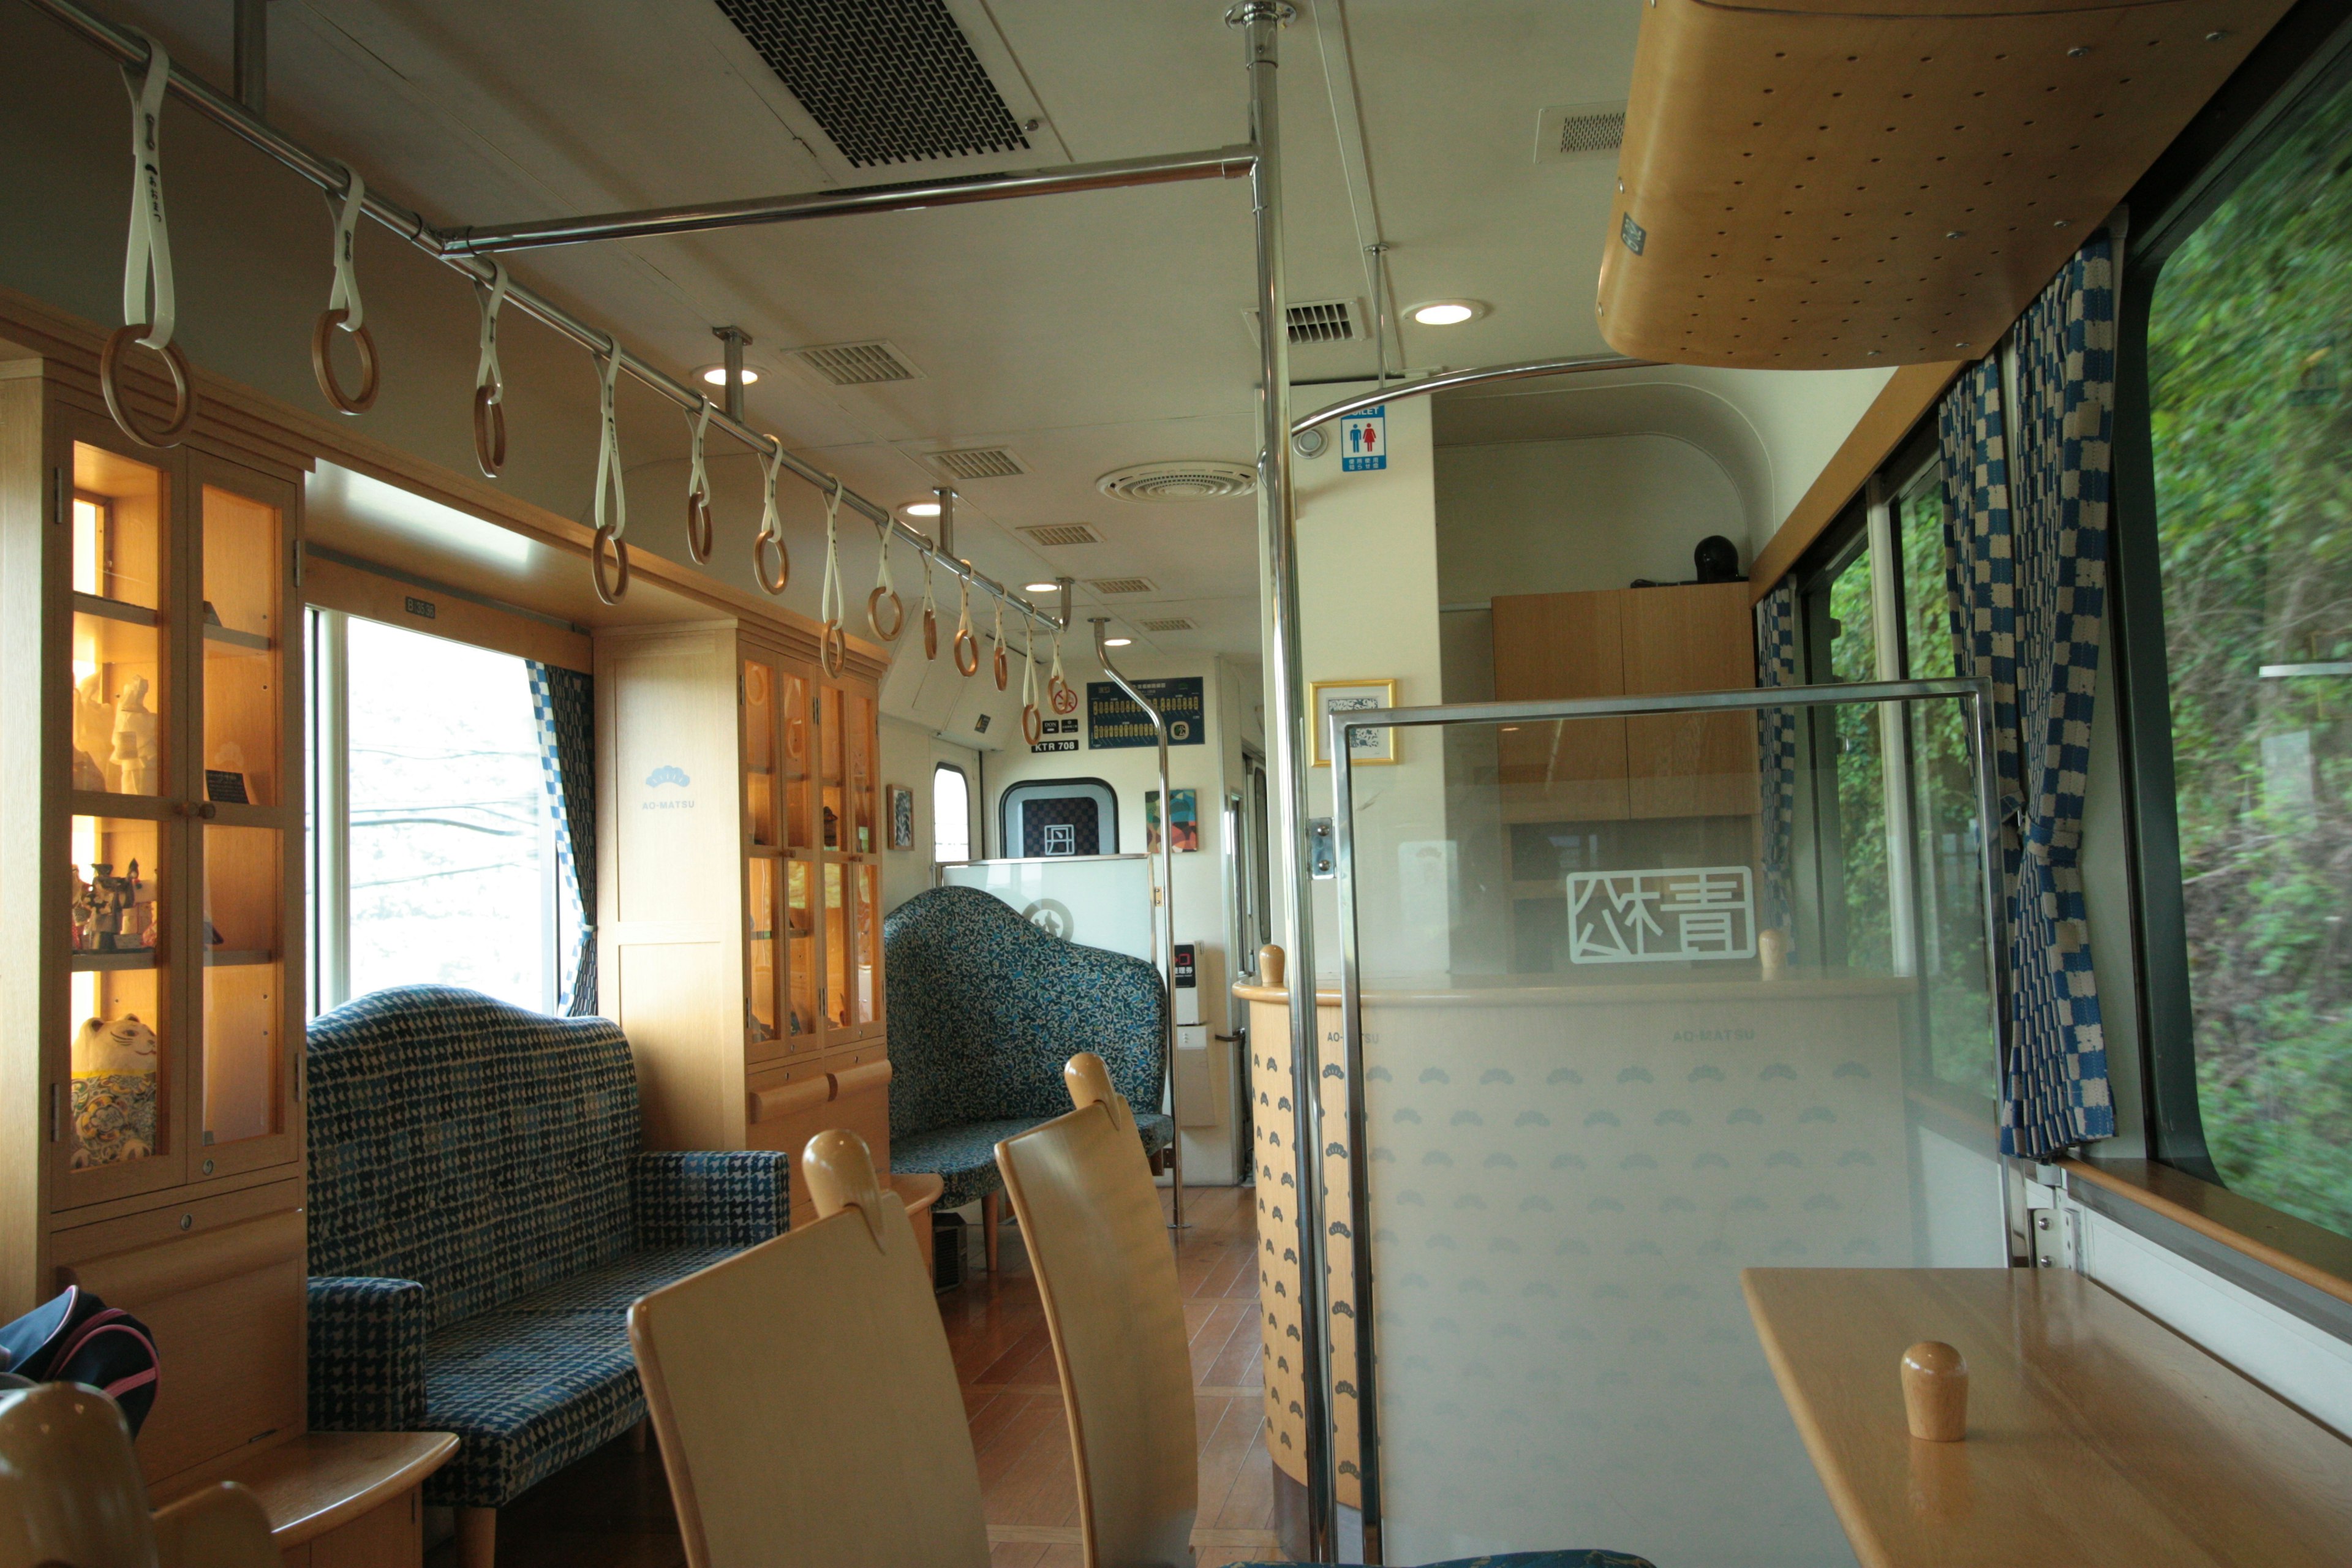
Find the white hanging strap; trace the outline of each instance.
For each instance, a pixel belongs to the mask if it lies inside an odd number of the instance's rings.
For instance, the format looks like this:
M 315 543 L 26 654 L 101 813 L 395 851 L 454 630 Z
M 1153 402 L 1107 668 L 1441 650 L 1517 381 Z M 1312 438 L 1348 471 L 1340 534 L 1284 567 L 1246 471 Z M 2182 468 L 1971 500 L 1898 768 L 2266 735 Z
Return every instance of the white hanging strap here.
M 503 380 L 498 348 L 498 320 L 509 287 L 509 277 L 502 261 L 492 258 L 493 278 L 489 285 L 476 284 L 480 309 L 477 385 L 478 391 L 488 389 L 489 402 L 494 405 L 503 402 Z M 356 310 L 351 326 L 356 327 Z M 343 284 L 339 275 L 338 292 Z
M 1062 634 L 1058 628 L 1054 637 L 1052 665 L 1046 686 L 1050 693 L 1056 686 L 1066 687 L 1062 662 Z
M 598 532 L 615 542 L 621 540 L 627 523 L 625 481 L 620 458 L 614 402 L 617 380 L 621 366 L 621 354 L 615 342 L 604 357 L 600 393 L 601 431 L 593 518 Z M 612 521 L 607 531 L 606 504 L 608 484 L 613 502 Z
M 877 542 L 879 559 L 877 581 L 877 591 L 895 598 L 895 586 L 889 555 L 889 546 L 894 530 L 888 521 L 877 524 Z
M 958 635 L 960 638 L 970 638 L 973 633 L 970 614 L 970 584 L 968 578 L 959 577 L 960 599 Z
M 826 510 L 825 524 L 826 552 L 820 601 L 820 619 L 828 624 L 837 624 L 841 621 L 844 603 L 838 567 L 836 529 L 837 514 L 844 489 L 837 476 L 825 498 Z
M 1034 658 L 1034 624 L 1033 620 L 1025 623 L 1023 696 L 1024 708 L 1036 708 L 1037 691 L 1036 673 Z
M 763 505 L 759 538 L 770 540 L 781 540 L 781 527 L 777 501 L 777 483 L 783 455 L 781 441 L 772 437 L 772 449 L 766 457 Z M 697 464 L 700 458 L 700 432 L 697 431 Z M 706 400 L 706 418 L 709 405 Z
M 163 45 L 149 37 L 150 53 L 143 78 L 134 77 L 127 65 L 123 73 L 132 106 L 134 173 L 123 288 L 124 326 L 147 322 L 152 330 L 139 342 L 159 352 L 169 345 L 176 326 L 175 293 L 160 169 L 160 114 L 169 80 L 170 61 Z M 152 306 L 148 289 L 152 273 Z
M 1005 644 L 1003 630 L 1003 601 L 1000 595 L 995 601 L 993 627 L 992 638 L 993 647 L 1001 653 Z
M 364 181 L 356 168 L 347 168 L 348 184 L 336 226 L 334 244 L 334 280 L 328 307 L 330 311 L 340 310 L 346 313 L 340 325 L 345 332 L 357 332 L 363 325 L 363 310 L 354 268 L 354 256 L 358 222 L 364 209 Z
M 921 608 L 927 616 L 935 616 L 937 608 L 934 597 L 931 559 L 928 552 L 922 556 L 923 579 L 923 590 Z
M 693 423 L 688 484 L 688 498 L 701 498 L 707 501 L 711 492 L 706 464 L 706 440 L 709 423 L 713 408 L 712 401 L 706 396 L 701 399 L 699 408 Z M 774 461 L 772 458 L 770 467 L 771 508 L 772 504 Z M 768 518 L 763 515 L 762 532 L 766 531 Z

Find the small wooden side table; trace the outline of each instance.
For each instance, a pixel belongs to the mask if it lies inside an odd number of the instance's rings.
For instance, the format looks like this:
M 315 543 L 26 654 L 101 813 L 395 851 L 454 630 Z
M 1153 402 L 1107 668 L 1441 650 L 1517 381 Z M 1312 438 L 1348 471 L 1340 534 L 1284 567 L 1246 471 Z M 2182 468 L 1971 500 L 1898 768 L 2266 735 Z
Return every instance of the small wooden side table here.
M 456 1452 L 457 1438 L 443 1432 L 353 1433 L 311 1431 L 241 1459 L 233 1468 L 203 1477 L 203 1486 L 233 1479 L 253 1491 L 268 1517 L 283 1568 L 418 1568 L 423 1556 L 422 1483 Z M 153 1500 L 158 1507 L 197 1485 L 160 1488 Z
M 915 1234 L 918 1248 L 929 1276 L 936 1282 L 936 1262 L 931 1224 L 932 1208 L 944 1191 L 943 1178 L 936 1173 L 892 1173 L 888 1179 L 892 1191 L 898 1194 L 905 1207 Z

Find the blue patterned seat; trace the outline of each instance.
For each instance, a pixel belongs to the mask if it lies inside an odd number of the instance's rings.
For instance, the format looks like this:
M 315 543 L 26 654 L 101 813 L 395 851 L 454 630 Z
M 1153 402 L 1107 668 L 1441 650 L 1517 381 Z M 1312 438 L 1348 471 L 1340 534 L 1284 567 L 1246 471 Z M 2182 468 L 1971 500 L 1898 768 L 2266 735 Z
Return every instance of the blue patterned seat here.
M 457 1456 L 425 1485 L 428 1502 L 492 1509 L 633 1426 L 646 1409 L 626 1335 L 625 1310 L 634 1299 L 785 1229 L 787 1156 L 778 1152 L 643 1152 L 636 1083 L 627 1040 L 609 1020 L 550 1018 L 461 988 L 415 985 L 379 992 L 318 1017 L 308 1029 L 310 1165 L 310 1420 L 317 1430 L 452 1430 L 462 1439 Z
M 1071 1110 L 1062 1068 L 1076 1052 L 1092 1051 L 1103 1058 L 1119 1092 L 1135 1107 L 1159 1106 L 1166 1074 L 1164 994 L 1159 972 L 1149 963 L 1050 936 L 991 895 L 975 889 L 946 886 L 919 894 L 886 917 L 884 933 L 891 1060 L 891 1164 L 894 1172 L 936 1172 L 946 1184 L 938 1208 L 956 1208 L 1002 1189 L 992 1150 L 996 1142 Z M 1172 1142 L 1173 1122 L 1165 1114 L 1137 1115 L 1147 1152 L 1156 1155 Z

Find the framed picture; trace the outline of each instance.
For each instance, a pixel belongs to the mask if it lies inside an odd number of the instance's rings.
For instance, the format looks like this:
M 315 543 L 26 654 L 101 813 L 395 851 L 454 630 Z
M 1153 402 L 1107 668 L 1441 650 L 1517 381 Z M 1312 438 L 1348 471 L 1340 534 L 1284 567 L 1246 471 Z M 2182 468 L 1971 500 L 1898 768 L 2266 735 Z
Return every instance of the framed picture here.
M 1169 816 L 1172 826 L 1171 852 L 1178 854 L 1198 853 L 1200 848 L 1196 789 L 1171 789 L 1172 808 Z M 1159 853 L 1161 825 L 1159 791 L 1146 791 L 1145 803 L 1148 854 Z
M 1331 760 L 1327 751 L 1328 718 L 1332 713 L 1397 706 L 1397 681 L 1391 678 L 1310 682 L 1310 755 L 1312 766 L 1328 766 Z M 1398 762 L 1395 729 L 1386 728 L 1358 732 L 1351 737 L 1351 765 L 1390 764 Z
M 914 842 L 914 810 L 912 791 L 909 787 L 897 784 L 887 784 L 888 835 L 887 847 L 894 849 L 911 849 Z

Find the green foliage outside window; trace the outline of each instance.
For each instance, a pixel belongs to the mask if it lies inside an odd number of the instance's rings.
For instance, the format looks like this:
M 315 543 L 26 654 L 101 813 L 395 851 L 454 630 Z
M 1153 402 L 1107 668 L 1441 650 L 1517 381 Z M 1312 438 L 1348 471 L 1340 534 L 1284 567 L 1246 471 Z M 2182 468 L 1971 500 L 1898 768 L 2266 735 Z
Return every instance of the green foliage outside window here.
M 2352 346 L 2352 94 L 2339 92 L 2233 193 L 2167 263 L 2150 300 L 2148 356 L 2168 679 L 2198 1085 L 2206 1141 L 2219 1172 L 2234 1189 L 2342 1233 L 2352 1234 L 2352 679 L 2343 674 L 2282 675 L 2275 668 L 2352 661 L 2352 411 L 2344 393 L 2344 355 Z

